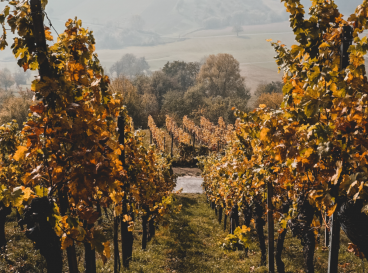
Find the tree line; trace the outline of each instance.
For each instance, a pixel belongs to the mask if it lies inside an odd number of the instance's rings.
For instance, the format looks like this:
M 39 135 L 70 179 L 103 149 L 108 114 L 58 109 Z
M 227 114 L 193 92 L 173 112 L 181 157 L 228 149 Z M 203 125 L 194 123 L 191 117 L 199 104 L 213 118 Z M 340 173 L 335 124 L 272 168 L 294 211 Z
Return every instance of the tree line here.
M 205 58 L 203 62 L 190 62 L 178 61 L 168 62 L 161 70 L 150 72 L 148 64 L 144 57 L 139 58 L 131 54 L 126 54 L 110 68 L 110 74 L 114 79 L 109 87 L 117 92 L 124 93 L 125 104 L 128 110 L 132 114 L 137 128 L 147 128 L 148 116 L 152 116 L 156 122 L 158 127 L 164 126 L 166 115 L 171 116 L 180 125 L 185 115 L 199 123 L 202 116 L 216 123 L 221 116 L 228 123 L 235 123 L 235 117 L 231 109 L 235 107 L 246 112 L 253 109 L 253 105 L 250 105 L 251 91 L 246 84 L 246 79 L 241 74 L 239 63 L 232 55 L 228 54 L 211 55 Z M 274 108 L 278 108 L 282 101 L 282 82 L 264 83 L 259 84 L 255 93 L 256 103 L 262 103 Z

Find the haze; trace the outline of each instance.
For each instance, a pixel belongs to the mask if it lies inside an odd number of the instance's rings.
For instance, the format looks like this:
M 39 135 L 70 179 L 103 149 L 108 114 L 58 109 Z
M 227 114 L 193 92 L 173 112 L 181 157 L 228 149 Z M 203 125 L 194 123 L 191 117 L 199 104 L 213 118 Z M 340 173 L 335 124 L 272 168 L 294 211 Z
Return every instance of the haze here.
M 282 79 L 281 75 L 277 73 L 277 67 L 273 60 L 274 52 L 272 47 L 265 40 L 271 38 L 275 40 L 279 40 L 288 45 L 293 44 L 294 39 L 289 26 L 288 17 L 283 4 L 278 0 L 229 0 L 225 1 L 215 0 L 108 0 L 101 1 L 95 0 L 66 0 L 60 1 L 50 0 L 46 10 L 54 26 L 59 33 L 63 32 L 65 20 L 76 17 L 83 20 L 84 26 L 93 30 L 96 37 L 98 55 L 107 72 L 114 62 L 126 53 L 132 53 L 139 57 L 145 57 L 152 71 L 162 68 L 165 63 L 176 60 L 191 61 L 200 61 L 204 56 L 220 53 L 230 53 L 240 62 L 242 73 L 246 78 L 247 85 L 253 89 L 262 81 L 270 82 Z M 0 68 L 7 67 L 13 71 L 18 69 L 10 49 L 0 52 Z M 363 0 L 337 0 L 336 2 L 343 14 L 350 15 Z M 240 22 L 243 29 L 238 36 L 233 30 L 234 21 Z M 307 0 L 301 1 L 308 9 L 311 2 Z M 0 9 L 4 7 L 6 3 L 0 3 Z

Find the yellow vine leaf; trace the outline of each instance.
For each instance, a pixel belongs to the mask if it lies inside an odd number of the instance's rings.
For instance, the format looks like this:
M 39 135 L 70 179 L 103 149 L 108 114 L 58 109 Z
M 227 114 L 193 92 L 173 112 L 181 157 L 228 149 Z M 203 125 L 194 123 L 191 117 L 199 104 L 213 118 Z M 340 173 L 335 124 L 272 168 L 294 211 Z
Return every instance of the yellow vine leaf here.
M 45 30 L 45 36 L 46 40 L 51 41 L 53 41 L 54 38 L 53 37 L 51 34 L 51 32 L 48 28 L 46 29 Z
M 44 197 L 48 195 L 48 189 L 39 185 L 38 185 L 34 188 L 35 190 L 35 192 L 38 197 Z
M 25 152 L 28 150 L 27 147 L 22 146 L 18 146 L 17 150 L 13 157 L 15 159 L 13 160 L 19 161 L 24 158 Z
M 127 215 L 124 215 L 124 222 L 128 222 L 133 220 L 132 219 L 131 216 Z
M 260 135 L 260 139 L 263 141 L 267 141 L 268 139 L 267 134 L 268 136 L 268 132 L 271 130 L 267 128 L 263 128 L 261 131 Z
M 110 242 L 108 241 L 103 243 L 104 249 L 103 254 L 107 257 L 105 258 L 109 259 L 111 255 L 110 252 Z
M 25 200 L 27 201 L 30 197 L 33 192 L 30 188 L 24 188 L 24 186 L 22 190 L 23 190 L 24 197 L 23 195 L 24 200 Z
M 134 228 L 134 225 L 130 225 L 129 227 L 128 225 L 128 230 L 129 232 L 133 232 Z
M 61 239 L 61 248 L 64 250 L 68 248 L 68 247 L 73 245 L 73 240 L 67 236 L 68 235 L 64 233 Z
M 336 204 L 332 206 L 332 207 L 328 209 L 327 214 L 330 218 L 335 211 L 337 206 L 337 202 Z

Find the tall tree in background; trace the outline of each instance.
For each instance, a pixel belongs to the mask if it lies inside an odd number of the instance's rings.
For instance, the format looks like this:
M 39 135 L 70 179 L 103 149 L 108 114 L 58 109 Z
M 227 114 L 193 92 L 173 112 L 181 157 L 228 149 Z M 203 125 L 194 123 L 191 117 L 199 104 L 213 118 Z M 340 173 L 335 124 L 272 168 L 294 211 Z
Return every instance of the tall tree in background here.
M 162 70 L 166 75 L 174 79 L 179 85 L 180 90 L 185 91 L 189 89 L 190 87 L 194 86 L 196 82 L 196 78 L 199 72 L 200 68 L 200 63 L 196 62 L 191 62 L 187 63 L 183 61 L 175 61 L 171 63 L 170 62 L 166 63 Z
M 139 93 L 137 89 L 128 78 L 121 76 L 112 81 L 109 86 L 109 90 L 114 93 L 122 94 L 124 104 L 132 117 L 137 128 L 141 127 L 146 128 L 147 124 L 147 118 L 149 115 L 156 116 L 159 110 L 158 105 L 157 99 L 152 93 L 148 92 Z
M 206 92 L 208 96 L 220 96 L 225 97 L 236 96 L 245 100 L 249 100 L 250 96 L 250 90 L 246 87 L 245 82 L 245 78 L 240 75 L 240 70 L 239 63 L 232 55 L 228 54 L 220 54 L 216 55 L 210 55 L 207 59 L 206 63 L 201 67 L 199 74 L 197 78 L 197 82 L 203 84 Z
M 163 102 L 164 95 L 170 91 L 179 90 L 180 88 L 179 84 L 175 80 L 164 73 L 165 72 L 159 71 L 157 71 L 152 74 L 151 80 L 151 84 L 152 92 L 156 97 L 158 101 L 160 107 L 162 106 Z
M 111 68 L 110 69 L 110 73 L 114 76 L 118 77 L 121 76 L 125 76 L 131 79 L 139 75 L 149 73 L 149 68 L 150 68 L 144 57 L 139 58 L 137 57 L 133 54 L 125 54 L 120 60 L 113 64 Z
M 255 92 L 255 96 L 259 97 L 261 94 L 268 93 L 266 94 L 277 93 L 282 94 L 283 83 L 280 81 L 275 81 L 277 82 L 272 81 L 271 83 L 263 82 L 260 83 L 257 87 Z

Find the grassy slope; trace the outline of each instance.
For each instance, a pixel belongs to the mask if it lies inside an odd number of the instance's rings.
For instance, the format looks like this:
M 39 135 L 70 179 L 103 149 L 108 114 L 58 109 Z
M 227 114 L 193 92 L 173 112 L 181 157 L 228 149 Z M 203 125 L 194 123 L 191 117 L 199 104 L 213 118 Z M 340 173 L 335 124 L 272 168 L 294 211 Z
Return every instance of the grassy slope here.
M 260 253 L 254 233 L 254 240 L 250 248 L 250 254 L 247 258 L 242 251 L 224 253 L 219 246 L 219 242 L 223 242 L 227 234 L 218 223 L 215 214 L 209 207 L 204 196 L 196 194 L 182 194 L 178 199 L 178 203 L 183 204 L 182 212 L 172 218 L 168 229 L 161 228 L 156 237 L 149 245 L 147 251 L 143 251 L 139 250 L 139 242 L 135 241 L 135 249 L 131 272 L 241 272 L 249 272 L 254 265 L 254 272 L 267 272 L 266 267 L 259 267 L 260 257 Z M 301 245 L 299 240 L 292 237 L 289 231 L 285 244 L 285 248 L 283 256 L 287 272 L 303 272 L 303 258 Z M 362 272 L 362 262 L 356 258 L 353 254 L 347 252 L 346 248 L 348 241 L 346 237 L 342 234 L 340 254 L 340 268 L 339 272 Z M 328 252 L 325 248 L 318 247 L 315 256 L 315 266 L 316 272 L 326 272 Z
M 254 238 L 247 258 L 243 251 L 224 253 L 218 245 L 223 241 L 227 234 L 223 229 L 223 225 L 218 224 L 215 214 L 209 207 L 204 195 L 194 194 L 183 194 L 177 197 L 177 203 L 183 205 L 182 212 L 169 218 L 169 226 L 165 228 L 160 226 L 154 239 L 149 243 L 146 252 L 140 249 L 141 230 L 140 221 L 136 225 L 133 258 L 130 269 L 121 272 L 180 272 L 184 273 L 195 272 L 267 272 L 266 267 L 259 267 L 260 253 L 255 235 L 252 229 L 253 237 Z M 32 244 L 18 229 L 14 229 L 15 221 L 6 224 L 7 237 L 10 241 L 8 245 L 7 262 L 4 255 L 0 255 L 0 272 L 45 272 L 45 263 L 38 252 L 32 249 Z M 302 249 L 299 240 L 291 237 L 290 231 L 286 239 L 283 257 L 287 272 L 303 272 L 303 262 Z M 339 272 L 363 272 L 361 261 L 347 251 L 348 238 L 342 233 L 339 261 Z M 316 273 L 326 272 L 328 252 L 326 248 L 319 246 L 316 251 L 315 258 L 315 265 Z M 113 260 L 111 259 L 104 265 L 98 259 L 98 272 L 113 272 Z M 103 224 L 107 237 L 112 238 L 112 223 L 105 217 Z M 83 272 L 83 249 L 77 245 L 78 258 L 81 272 Z M 67 270 L 66 257 L 64 257 L 64 269 Z M 254 271 L 250 270 L 254 267 Z

